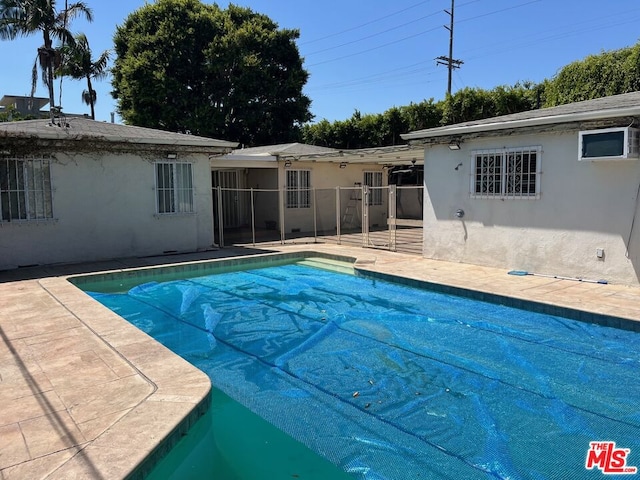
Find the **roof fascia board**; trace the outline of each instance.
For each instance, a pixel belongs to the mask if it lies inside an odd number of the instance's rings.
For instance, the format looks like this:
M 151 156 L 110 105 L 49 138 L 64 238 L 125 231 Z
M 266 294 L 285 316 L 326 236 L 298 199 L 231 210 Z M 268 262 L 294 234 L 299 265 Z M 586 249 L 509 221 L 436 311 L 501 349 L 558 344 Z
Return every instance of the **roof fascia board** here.
M 407 141 L 456 135 L 487 132 L 510 129 L 532 127 L 556 124 L 581 122 L 584 121 L 633 116 L 640 116 L 640 106 L 615 109 L 616 110 L 609 109 L 592 112 L 583 112 L 561 115 L 556 115 L 501 122 L 487 123 L 472 125 L 454 126 L 435 129 L 432 131 L 428 130 L 401 134 L 401 138 Z

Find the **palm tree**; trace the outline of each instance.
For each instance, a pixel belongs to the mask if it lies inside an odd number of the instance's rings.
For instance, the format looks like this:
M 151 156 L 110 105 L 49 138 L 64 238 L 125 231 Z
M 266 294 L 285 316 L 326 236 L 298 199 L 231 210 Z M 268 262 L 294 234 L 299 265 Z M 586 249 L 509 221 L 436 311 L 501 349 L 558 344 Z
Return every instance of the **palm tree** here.
M 91 118 L 95 120 L 95 113 L 94 106 L 98 96 L 92 86 L 92 79 L 102 79 L 108 74 L 107 67 L 109 59 L 109 50 L 105 51 L 95 60 L 92 59 L 92 53 L 87 39 L 84 34 L 78 34 L 75 38 L 75 43 L 61 47 L 62 59 L 62 64 L 56 73 L 60 75 L 65 75 L 78 80 L 86 79 L 88 88 L 82 92 L 82 96 L 83 102 L 91 107 Z
M 54 92 L 54 72 L 60 60 L 59 52 L 53 47 L 53 40 L 58 40 L 65 44 L 74 44 L 74 39 L 68 28 L 68 21 L 82 14 L 88 21 L 93 21 L 92 12 L 84 2 L 76 2 L 69 5 L 65 2 L 65 8 L 59 12 L 55 9 L 56 0 L 0 0 L 0 40 L 12 40 L 19 36 L 28 36 L 38 32 L 42 32 L 43 44 L 38 49 L 36 60 L 32 72 L 32 97 L 35 93 L 38 65 L 41 69 L 43 82 L 48 89 L 50 105 L 50 118 L 52 122 L 56 111 Z

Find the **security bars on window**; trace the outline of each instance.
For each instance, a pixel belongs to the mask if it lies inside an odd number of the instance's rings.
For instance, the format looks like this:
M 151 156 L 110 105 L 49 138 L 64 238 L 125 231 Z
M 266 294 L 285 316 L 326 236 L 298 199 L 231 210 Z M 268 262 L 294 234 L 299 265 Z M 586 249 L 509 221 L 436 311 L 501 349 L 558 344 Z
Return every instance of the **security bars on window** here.
M 156 180 L 157 212 L 161 214 L 194 213 L 194 198 L 192 174 L 192 164 L 181 162 L 156 162 Z
M 541 147 L 523 147 L 473 151 L 473 170 L 471 182 L 471 196 L 478 198 L 539 198 L 540 192 L 539 183 L 540 177 Z
M 6 222 L 11 221 L 29 221 L 53 218 L 51 178 L 50 171 L 50 162 L 48 157 L 38 158 L 6 157 L 0 157 L 0 221 Z
M 310 170 L 286 170 L 286 208 L 311 208 L 310 174 Z

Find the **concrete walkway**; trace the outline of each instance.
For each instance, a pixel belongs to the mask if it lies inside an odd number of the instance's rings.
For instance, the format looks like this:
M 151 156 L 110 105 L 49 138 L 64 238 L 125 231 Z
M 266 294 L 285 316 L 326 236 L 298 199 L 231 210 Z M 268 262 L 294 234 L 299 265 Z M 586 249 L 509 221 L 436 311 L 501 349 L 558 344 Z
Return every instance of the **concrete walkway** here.
M 0 447 L 0 479 L 96 479 L 143 478 L 163 453 L 158 447 L 163 440 L 176 441 L 207 408 L 210 388 L 208 377 L 70 284 L 65 278 L 70 274 L 121 269 L 274 252 L 316 251 L 357 258 L 356 266 L 365 270 L 514 298 L 638 321 L 640 326 L 640 288 L 580 282 L 533 276 L 510 276 L 506 270 L 429 260 L 385 251 L 333 245 L 293 245 L 263 249 L 228 249 L 200 254 L 125 260 L 72 266 L 27 269 L 0 273 Z

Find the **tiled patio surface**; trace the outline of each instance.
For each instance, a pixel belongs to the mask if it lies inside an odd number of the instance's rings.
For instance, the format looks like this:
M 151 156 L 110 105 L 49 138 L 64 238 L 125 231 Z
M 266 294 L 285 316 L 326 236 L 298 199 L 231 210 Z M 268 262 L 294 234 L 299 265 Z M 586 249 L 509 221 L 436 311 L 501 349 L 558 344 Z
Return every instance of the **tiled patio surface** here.
M 142 477 L 152 462 L 144 462 L 166 436 L 176 436 L 200 415 L 207 404 L 210 385 L 209 378 L 67 282 L 66 275 L 81 273 L 280 251 L 314 251 L 356 257 L 358 268 L 420 280 L 640 321 L 640 288 L 598 284 L 533 276 L 510 276 L 506 270 L 422 259 L 416 256 L 371 249 L 316 244 L 247 249 L 229 249 L 199 254 L 124 260 L 91 264 L 0 272 L 0 471 L 0 479 L 114 479 L 132 476 Z

